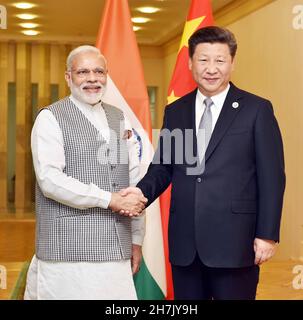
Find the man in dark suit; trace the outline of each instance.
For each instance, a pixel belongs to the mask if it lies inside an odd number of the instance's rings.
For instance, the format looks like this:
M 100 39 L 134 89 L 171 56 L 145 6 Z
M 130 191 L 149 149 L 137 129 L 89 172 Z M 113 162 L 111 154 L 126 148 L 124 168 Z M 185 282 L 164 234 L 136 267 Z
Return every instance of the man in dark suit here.
M 259 265 L 273 256 L 279 237 L 279 232 L 285 182 L 283 148 L 280 132 L 270 101 L 239 89 L 230 82 L 237 46 L 234 36 L 230 31 L 217 27 L 206 27 L 196 31 L 189 40 L 189 66 L 198 88 L 166 107 L 162 134 L 154 160 L 145 176 L 136 186 L 140 189 L 131 188 L 125 189 L 124 194 L 131 192 L 143 193 L 149 200 L 148 205 L 153 202 L 172 182 L 172 190 L 169 225 L 169 248 L 176 299 L 255 299 L 259 273 Z M 188 138 L 190 128 L 193 132 L 193 144 Z M 197 158 L 195 165 L 192 154 Z

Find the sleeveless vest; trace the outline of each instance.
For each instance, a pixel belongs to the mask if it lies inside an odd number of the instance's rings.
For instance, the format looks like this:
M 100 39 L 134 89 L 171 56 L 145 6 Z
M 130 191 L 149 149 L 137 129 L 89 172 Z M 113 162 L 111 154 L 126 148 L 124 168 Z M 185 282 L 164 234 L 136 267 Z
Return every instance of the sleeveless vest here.
M 40 260 L 55 261 L 109 261 L 131 258 L 131 219 L 114 213 L 109 209 L 98 208 L 80 209 L 67 206 L 44 196 L 37 183 L 36 188 L 36 255 Z M 99 132 L 68 97 L 53 104 L 47 108 L 53 113 L 61 129 L 63 137 L 66 165 L 63 171 L 66 175 L 76 179 L 86 184 L 92 183 L 109 192 L 116 192 L 129 185 L 129 176 L 128 153 L 126 141 L 123 137 L 124 130 L 122 126 L 124 118 L 122 111 L 112 106 L 103 104 L 110 131 L 110 140 L 108 144 Z

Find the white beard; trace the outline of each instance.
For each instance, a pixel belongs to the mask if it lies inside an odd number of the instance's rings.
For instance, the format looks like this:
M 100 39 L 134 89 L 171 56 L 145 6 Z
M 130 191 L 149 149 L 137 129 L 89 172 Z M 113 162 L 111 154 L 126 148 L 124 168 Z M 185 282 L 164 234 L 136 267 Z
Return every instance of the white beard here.
M 71 79 L 69 85 L 71 93 L 71 94 L 79 101 L 87 104 L 94 105 L 98 103 L 102 98 L 102 97 L 104 94 L 106 89 L 106 85 L 101 85 L 99 82 L 98 85 L 100 85 L 102 87 L 101 91 L 97 93 L 88 93 L 84 92 L 82 88 L 86 86 L 87 84 L 85 83 L 80 86 L 75 86 Z

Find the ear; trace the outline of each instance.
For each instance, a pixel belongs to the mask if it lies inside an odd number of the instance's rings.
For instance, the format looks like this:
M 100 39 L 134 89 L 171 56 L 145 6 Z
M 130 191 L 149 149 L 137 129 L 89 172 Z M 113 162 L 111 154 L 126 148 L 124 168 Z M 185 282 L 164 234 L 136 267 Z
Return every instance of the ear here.
M 66 71 L 65 74 L 65 79 L 67 83 L 68 87 L 70 85 L 71 77 L 71 76 L 70 72 Z
M 231 71 L 234 71 L 235 67 L 235 58 L 233 58 L 232 61 L 231 67 Z
M 188 63 L 189 70 L 192 70 L 192 58 L 189 58 Z

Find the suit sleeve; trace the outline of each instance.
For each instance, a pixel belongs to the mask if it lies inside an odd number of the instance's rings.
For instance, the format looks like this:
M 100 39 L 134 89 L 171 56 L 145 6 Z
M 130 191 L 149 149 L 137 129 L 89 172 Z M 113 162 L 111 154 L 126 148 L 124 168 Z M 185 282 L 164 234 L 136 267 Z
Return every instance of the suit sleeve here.
M 266 104 L 260 108 L 258 112 L 255 127 L 255 139 L 256 161 L 258 188 L 258 212 L 256 230 L 256 237 L 258 238 L 279 241 L 280 224 L 285 183 L 284 159 L 282 138 L 277 121 L 274 115 L 272 106 L 270 102 L 266 100 Z
M 172 165 L 171 148 L 166 147 L 171 144 L 166 143 L 166 139 L 169 139 L 170 137 L 168 126 L 167 107 L 164 116 L 163 125 L 161 130 L 157 149 L 153 158 L 153 160 L 150 164 L 147 173 L 137 185 L 137 187 L 141 189 L 143 193 L 148 200 L 147 207 L 164 192 L 171 182 L 172 176 Z

